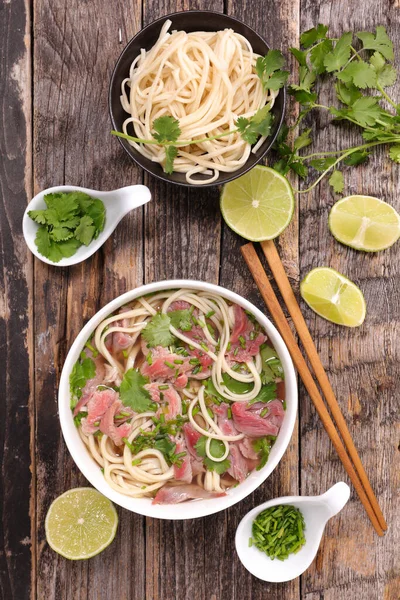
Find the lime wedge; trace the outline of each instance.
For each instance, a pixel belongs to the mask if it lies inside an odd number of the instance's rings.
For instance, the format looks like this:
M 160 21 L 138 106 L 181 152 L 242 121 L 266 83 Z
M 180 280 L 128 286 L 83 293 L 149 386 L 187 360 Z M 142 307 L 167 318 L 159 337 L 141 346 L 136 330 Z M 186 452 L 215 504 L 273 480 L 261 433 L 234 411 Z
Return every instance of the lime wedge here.
M 326 267 L 320 267 L 312 270 L 302 281 L 300 287 L 301 296 L 305 301 L 317 314 L 334 323 L 351 327 L 355 327 L 361 325 L 365 319 L 366 311 L 365 301 L 361 290 L 351 281 L 344 276 L 333 269 Z
M 387 203 L 374 197 L 358 195 L 353 195 L 340 200 L 332 207 L 329 217 L 329 225 L 331 233 L 338 241 L 355 249 L 370 252 L 383 250 L 391 246 L 400 236 L 400 215 Z
M 295 203 L 292 189 L 287 179 L 274 170 L 264 166 L 258 165 L 244 175 L 224 185 L 221 197 L 221 210 L 224 220 L 231 229 L 246 239 L 252 241 L 259 241 L 272 239 L 278 236 L 289 224 L 293 215 Z
M 98 554 L 108 546 L 114 538 L 117 529 L 118 519 L 116 510 L 111 502 L 96 490 L 92 488 L 76 488 L 66 492 L 53 501 L 48 511 L 45 522 L 46 538 L 52 549 L 66 558 L 73 560 L 87 559 Z

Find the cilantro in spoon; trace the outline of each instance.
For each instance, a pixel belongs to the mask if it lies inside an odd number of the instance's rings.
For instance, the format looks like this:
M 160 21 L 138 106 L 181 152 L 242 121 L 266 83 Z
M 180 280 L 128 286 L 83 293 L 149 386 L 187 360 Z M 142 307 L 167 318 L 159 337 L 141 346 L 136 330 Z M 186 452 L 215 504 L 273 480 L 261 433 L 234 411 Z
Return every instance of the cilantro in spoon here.
M 93 198 L 82 192 L 48 193 L 44 198 L 47 208 L 42 210 L 34 210 L 27 212 L 30 218 L 40 225 L 35 240 L 39 253 L 53 262 L 57 263 L 63 258 L 71 257 L 82 244 L 87 246 L 103 231 L 105 222 L 105 208 L 101 199 Z

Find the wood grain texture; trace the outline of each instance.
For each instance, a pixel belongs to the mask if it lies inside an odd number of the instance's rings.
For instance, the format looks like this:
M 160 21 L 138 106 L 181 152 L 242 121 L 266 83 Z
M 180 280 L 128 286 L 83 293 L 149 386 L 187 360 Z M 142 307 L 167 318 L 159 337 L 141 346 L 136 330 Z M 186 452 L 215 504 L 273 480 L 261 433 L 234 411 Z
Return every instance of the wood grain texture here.
M 302 579 L 302 594 L 305 599 L 360 598 L 398 600 L 400 593 L 400 564 L 392 549 L 399 546 L 400 525 L 398 511 L 400 454 L 398 450 L 399 437 L 400 379 L 399 347 L 400 287 L 399 244 L 384 252 L 372 255 L 359 253 L 337 243 L 329 233 L 327 219 L 329 210 L 335 200 L 326 181 L 312 193 L 302 196 L 300 202 L 300 266 L 302 278 L 313 266 L 328 265 L 345 274 L 359 285 L 364 293 L 367 305 L 367 317 L 362 327 L 352 330 L 333 325 L 317 317 L 303 304 L 304 314 L 361 457 L 389 526 L 386 536 L 380 540 L 374 533 L 354 494 L 342 513 L 328 525 L 318 558 Z M 351 3 L 341 1 L 318 3 L 307 1 L 302 4 L 301 29 L 306 30 L 318 22 L 330 25 L 330 34 L 337 37 L 344 31 L 370 30 L 378 24 L 386 25 L 390 36 L 394 40 L 397 64 L 400 56 L 399 11 L 390 1 Z M 302 494 L 320 493 L 338 480 L 347 479 L 313 409 L 302 393 L 301 429 L 302 449 Z M 345 170 L 346 194 L 359 193 L 381 197 L 399 209 L 399 166 L 387 160 L 383 149 L 373 154 L 365 166 Z M 355 129 L 329 126 L 325 114 L 310 119 L 308 126 L 313 126 L 315 151 L 328 148 L 333 149 L 354 145 L 361 138 Z M 325 87 L 320 97 L 321 104 L 327 104 L 335 100 Z M 391 95 L 399 100 L 399 84 L 391 89 Z
M 0 499 L 0 598 L 13 600 L 29 598 L 35 557 L 31 550 L 31 537 L 30 508 L 30 491 L 32 483 L 30 443 L 30 411 L 33 402 L 32 353 L 32 261 L 23 239 L 20 225 L 26 204 L 31 195 L 31 138 L 30 134 L 31 112 L 30 94 L 31 80 L 30 23 L 29 4 L 21 0 L 12 3 L 0 2 L 0 49 L 1 63 L 0 94 L 2 101 L 0 111 L 0 152 L 3 160 L 0 164 L 0 381 L 0 460 L 1 464 Z
M 37 412 L 36 435 L 37 477 L 38 571 L 37 598 L 78 599 L 121 598 L 142 599 L 144 595 L 144 519 L 120 509 L 119 534 L 115 543 L 100 556 L 86 562 L 70 562 L 52 552 L 46 544 L 43 527 L 46 512 L 52 500 L 68 488 L 85 485 L 85 480 L 75 467 L 63 442 L 59 425 L 56 402 L 57 386 L 66 353 L 83 324 L 106 302 L 143 281 L 142 208 L 124 219 L 106 245 L 88 261 L 67 270 L 36 264 L 35 297 L 37 307 L 35 321 L 36 343 L 36 398 Z M 112 2 L 107 4 L 101 1 L 87 3 L 59 0 L 51 3 L 41 0 L 35 3 L 35 69 L 34 86 L 35 108 L 34 134 L 35 154 L 35 191 L 57 184 L 71 183 L 97 189 L 112 189 L 141 181 L 142 177 L 122 152 L 118 143 L 110 134 L 111 125 L 108 114 L 107 95 L 111 71 L 124 45 L 141 26 L 141 3 Z M 119 44 L 119 28 L 121 32 L 123 45 Z

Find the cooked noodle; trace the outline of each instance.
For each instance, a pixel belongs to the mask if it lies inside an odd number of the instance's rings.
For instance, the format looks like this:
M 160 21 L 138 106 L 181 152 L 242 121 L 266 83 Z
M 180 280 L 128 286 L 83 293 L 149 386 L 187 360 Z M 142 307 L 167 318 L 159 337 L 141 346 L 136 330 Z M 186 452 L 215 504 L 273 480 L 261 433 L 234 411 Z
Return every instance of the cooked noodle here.
M 129 134 L 128 128 L 133 127 L 135 137 L 142 139 L 152 139 L 152 122 L 160 116 L 170 115 L 179 120 L 182 140 L 200 140 L 227 133 L 235 128 L 235 121 L 240 117 L 250 118 L 261 108 L 267 104 L 272 108 L 277 92 L 264 90 L 254 68 L 258 56 L 247 39 L 231 29 L 215 32 L 200 32 L 168 31 L 172 23 L 167 19 L 162 28 L 158 40 L 148 52 L 143 49 L 131 64 L 129 75 L 122 83 L 121 105 L 130 116 L 123 122 L 123 133 Z M 178 154 L 174 161 L 174 171 L 186 174 L 187 182 L 199 185 L 217 180 L 221 172 L 234 172 L 247 162 L 252 148 L 236 131 L 220 139 L 208 139 L 199 143 L 178 147 Z M 165 150 L 162 145 L 138 143 L 132 140 L 127 142 L 144 156 L 155 162 L 165 165 Z M 266 139 L 262 136 L 252 149 L 254 153 Z M 199 173 L 206 178 L 196 178 Z
M 141 332 L 155 315 L 168 315 L 174 302 L 185 303 L 196 316 L 195 321 L 203 332 L 205 342 L 197 342 L 182 331 L 170 325 L 169 330 L 177 340 L 180 347 L 193 351 L 198 350 L 212 360 L 207 377 L 211 380 L 217 393 L 229 405 L 239 402 L 248 403 L 257 397 L 262 386 L 261 376 L 262 364 L 260 349 L 245 362 L 235 363 L 228 351 L 235 322 L 233 307 L 223 298 L 215 294 L 184 289 L 173 291 L 164 291 L 145 298 L 140 298 L 101 322 L 97 328 L 91 343 L 104 359 L 104 368 L 113 373 L 114 381 L 120 383 L 126 372 L 133 368 L 140 369 L 146 360 Z M 162 408 L 129 415 L 129 432 L 125 444 L 117 447 L 107 434 L 86 433 L 79 427 L 80 436 L 93 458 L 103 470 L 105 479 L 114 490 L 133 497 L 151 496 L 168 482 L 176 482 L 173 464 L 168 464 L 165 455 L 156 448 L 146 448 L 135 454 L 132 453 L 132 445 L 138 437 L 153 432 Z M 161 389 L 171 386 L 179 392 L 182 403 L 187 403 L 187 414 L 181 416 L 182 422 L 190 423 L 194 431 L 206 437 L 205 456 L 219 464 L 229 458 L 232 448 L 230 444 L 242 441 L 247 436 L 240 432 L 231 435 L 223 432 L 218 421 L 217 415 L 210 410 L 201 373 L 188 373 L 188 384 L 180 390 L 172 384 L 165 386 L 165 379 L 155 379 Z M 236 482 L 229 477 L 207 470 L 192 477 L 199 485 L 209 492 L 222 492 Z M 128 345 L 123 352 L 111 351 L 108 341 L 116 334 L 127 334 Z M 228 374 L 233 380 L 249 385 L 250 391 L 236 394 L 228 388 L 223 379 L 223 374 Z M 211 446 L 212 440 L 222 440 L 224 449 L 220 456 L 212 455 Z M 175 437 L 175 442 L 184 441 L 183 430 L 178 428 Z M 110 383 L 101 382 L 100 389 L 109 389 L 114 393 Z M 262 332 L 258 325 L 257 332 Z M 121 326 L 121 318 L 125 324 Z

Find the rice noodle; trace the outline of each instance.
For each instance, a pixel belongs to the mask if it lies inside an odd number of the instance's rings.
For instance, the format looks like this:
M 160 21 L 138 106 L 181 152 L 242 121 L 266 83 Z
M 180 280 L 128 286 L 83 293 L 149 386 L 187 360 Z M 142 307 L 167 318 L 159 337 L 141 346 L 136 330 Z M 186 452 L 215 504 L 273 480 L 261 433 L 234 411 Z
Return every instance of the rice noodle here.
M 217 294 L 186 289 L 162 292 L 146 297 L 141 297 L 115 314 L 103 320 L 98 326 L 91 342 L 104 359 L 106 368 L 116 368 L 120 377 L 130 369 L 139 367 L 143 360 L 143 340 L 140 334 L 151 318 L 158 313 L 167 314 L 174 302 L 186 302 L 196 311 L 197 327 L 201 327 L 204 337 L 210 348 L 193 340 L 182 331 L 170 325 L 170 332 L 181 342 L 191 349 L 196 348 L 212 359 L 209 374 L 217 393 L 229 403 L 247 402 L 257 397 L 262 385 L 260 374 L 262 367 L 260 352 L 238 370 L 233 369 L 227 352 L 235 322 L 234 312 L 228 302 Z M 155 411 L 149 410 L 130 417 L 130 433 L 124 446 L 117 448 L 107 435 L 85 435 L 80 425 L 79 433 L 89 452 L 98 465 L 103 469 L 105 479 L 114 490 L 133 497 L 149 497 L 168 482 L 174 481 L 174 485 L 180 485 L 174 478 L 174 466 L 168 464 L 163 453 L 154 448 L 147 448 L 134 455 L 131 450 L 136 438 L 154 430 Z M 187 420 L 197 432 L 206 437 L 205 450 L 206 457 L 218 464 L 230 458 L 230 444 L 242 441 L 246 434 L 226 435 L 219 426 L 217 415 L 212 416 L 206 403 L 205 386 L 189 374 L 189 383 L 185 388 L 177 390 L 182 402 L 187 401 Z M 233 483 L 214 471 L 197 474 L 193 480 L 209 491 L 222 492 Z M 116 356 L 107 346 L 107 337 L 117 333 L 127 334 L 133 338 L 125 354 Z M 232 392 L 224 382 L 223 374 L 228 374 L 233 380 L 249 384 L 250 391 L 240 394 Z M 212 451 L 212 440 L 221 440 L 225 450 L 216 457 Z M 119 325 L 123 319 L 128 326 Z M 179 440 L 182 434 L 178 433 L 175 441 Z M 195 407 L 198 412 L 193 414 Z
M 174 163 L 174 171 L 186 174 L 187 183 L 199 185 L 215 181 L 221 172 L 233 172 L 245 164 L 252 150 L 250 144 L 243 140 L 238 132 L 230 133 L 235 127 L 235 121 L 240 117 L 250 118 L 261 108 L 267 104 L 272 108 L 278 92 L 264 90 L 254 67 L 259 55 L 255 54 L 247 39 L 230 29 L 214 32 L 194 32 L 174 31 L 170 34 L 171 21 L 167 20 L 162 27 L 158 40 L 149 51 L 142 50 L 131 64 L 129 76 L 123 80 L 121 88 L 121 105 L 130 116 L 123 123 L 123 132 L 141 139 L 152 139 L 152 123 L 159 117 L 169 115 L 179 120 L 181 132 L 178 140 L 205 140 L 195 144 L 178 146 L 178 153 Z M 145 144 L 129 140 L 129 144 L 150 160 L 164 165 L 166 156 L 164 146 L 156 144 Z M 252 151 L 257 150 L 266 138 L 261 136 Z M 221 134 L 229 134 L 219 139 L 207 139 Z

